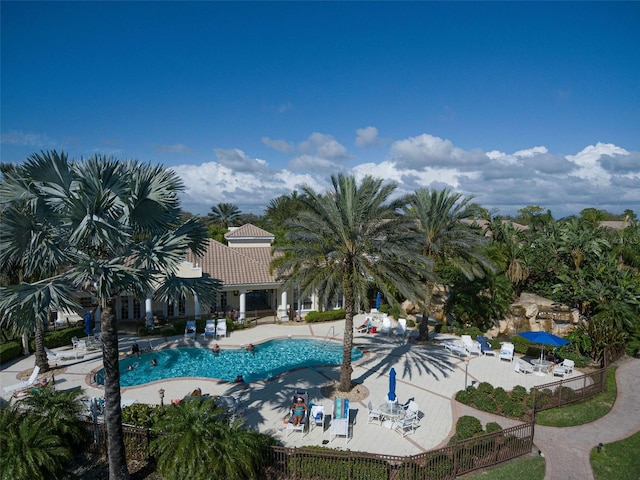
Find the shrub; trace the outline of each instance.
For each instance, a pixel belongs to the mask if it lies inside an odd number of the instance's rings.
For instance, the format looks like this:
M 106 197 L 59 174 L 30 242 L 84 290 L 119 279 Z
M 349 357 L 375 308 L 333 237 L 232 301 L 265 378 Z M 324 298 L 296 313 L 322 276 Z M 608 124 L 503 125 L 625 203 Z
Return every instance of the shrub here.
M 475 405 L 478 409 L 492 413 L 497 412 L 497 406 L 495 401 L 492 397 L 487 394 L 479 393 L 475 399 Z
M 509 400 L 502 405 L 502 411 L 505 416 L 513 418 L 520 418 L 524 416 L 526 412 L 526 410 L 523 404 L 519 402 L 513 400 Z
M 495 399 L 498 404 L 502 404 L 507 401 L 511 399 L 508 393 L 501 387 L 496 387 L 493 392 L 494 399 Z
M 512 389 L 511 396 L 512 399 L 519 401 L 523 400 L 526 396 L 527 395 L 527 391 L 525 387 L 518 385 Z
M 408 319 L 407 322 L 407 326 L 411 328 L 415 327 L 416 326 L 416 322 L 412 319 Z
M 0 345 L 0 362 L 4 362 L 12 360 L 17 358 L 21 356 L 22 352 L 22 347 L 19 341 L 10 341 Z
M 304 321 L 308 323 L 313 323 L 331 321 L 343 319 L 345 318 L 345 311 L 343 308 L 338 310 L 333 310 L 321 312 L 312 311 L 307 313 L 304 318 Z
M 425 474 L 425 478 L 449 478 L 453 472 L 453 461 L 449 456 L 443 453 L 439 453 L 426 459 L 424 472 Z M 405 478 L 403 475 L 399 478 Z
M 456 401 L 457 401 L 466 405 L 473 405 L 475 396 L 475 394 L 467 390 L 462 390 L 457 392 L 455 397 Z
M 461 416 L 458 420 L 456 424 L 456 430 L 455 434 L 459 440 L 462 440 L 470 438 L 477 434 L 482 433 L 483 431 L 482 425 L 479 419 L 471 416 Z
M 490 383 L 486 382 L 481 382 L 478 386 L 477 388 L 478 392 L 490 395 L 494 393 L 494 389 L 492 385 Z
M 488 433 L 492 433 L 503 430 L 502 429 L 502 428 L 498 423 L 494 422 L 488 422 L 486 425 L 486 432 Z
M 160 416 L 164 413 L 164 409 L 159 406 L 155 406 L 139 403 L 138 403 L 122 408 L 122 423 L 142 428 L 152 428 Z

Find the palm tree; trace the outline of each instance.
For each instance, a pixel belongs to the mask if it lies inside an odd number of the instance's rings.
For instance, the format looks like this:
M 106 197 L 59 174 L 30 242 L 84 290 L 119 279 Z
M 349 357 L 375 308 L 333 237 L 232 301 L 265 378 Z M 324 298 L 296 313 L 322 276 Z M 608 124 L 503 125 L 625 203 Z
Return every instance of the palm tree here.
M 229 203 L 220 203 L 211 207 L 211 213 L 208 214 L 208 218 L 214 223 L 221 224 L 226 229 L 233 224 L 242 213 L 236 205 Z
M 494 266 L 487 256 L 485 248 L 487 239 L 480 230 L 462 222 L 462 220 L 472 219 L 478 208 L 471 202 L 474 197 L 463 197 L 458 193 L 453 193 L 446 189 L 440 191 L 421 189 L 406 198 L 406 210 L 408 215 L 416 219 L 421 236 L 420 242 L 422 253 L 432 260 L 434 264 L 446 262 L 449 267 L 459 272 L 469 279 L 484 276 L 484 269 L 494 270 Z M 434 286 L 434 281 L 426 279 L 427 291 L 426 306 L 428 315 Z M 420 338 L 427 339 L 427 322 L 420 322 Z
M 262 461 L 263 450 L 269 442 L 266 436 L 243 427 L 239 421 L 229 423 L 225 408 L 216 407 L 214 399 L 194 399 L 169 406 L 152 429 L 158 434 L 151 444 L 151 449 L 157 460 L 158 469 L 165 479 L 206 478 L 225 478 L 236 480 L 257 478 L 257 473 Z
M 97 298 L 101 313 L 103 359 L 105 374 L 105 401 L 109 464 L 109 479 L 128 479 L 121 420 L 118 333 L 115 311 L 115 300 L 124 293 L 143 298 L 152 290 L 160 301 L 176 300 L 181 296 L 196 294 L 203 303 L 213 302 L 218 283 L 209 279 L 182 279 L 174 275 L 187 252 L 202 253 L 206 240 L 206 230 L 195 218 L 182 222 L 177 194 L 185 187 L 174 172 L 161 167 L 130 160 L 123 162 L 104 156 L 96 156 L 84 161 L 70 161 L 64 153 L 47 152 L 33 155 L 13 172 L 6 173 L 2 185 L 3 215 L 16 218 L 25 207 L 38 221 L 19 229 L 16 222 L 8 223 L 3 239 L 27 273 L 39 265 L 50 276 L 33 284 L 5 287 L 0 298 L 0 314 L 24 328 L 27 322 L 40 321 L 40 316 L 30 320 L 23 312 L 27 309 L 39 314 L 46 307 L 65 309 L 73 303 L 71 292 L 84 289 Z
M 57 429 L 49 422 L 48 418 L 29 411 L 23 412 L 15 405 L 0 407 L 0 470 L 3 479 L 25 480 L 38 479 L 60 479 L 64 464 L 72 458 L 71 446 L 65 443 L 65 438 L 59 435 Z
M 302 200 L 305 206 L 294 219 L 288 222 L 287 244 L 274 247 L 274 251 L 284 254 L 273 261 L 273 266 L 287 288 L 300 288 L 302 295 L 318 294 L 322 306 L 339 295 L 344 297 L 345 317 L 345 331 L 339 389 L 345 392 L 351 391 L 351 352 L 353 344 L 353 317 L 357 307 L 363 305 L 368 308 L 367 290 L 372 282 L 391 304 L 396 292 L 419 304 L 423 293 L 419 279 L 430 276 L 431 262 L 417 250 L 420 239 L 414 220 L 398 213 L 398 204 L 387 202 L 397 185 L 391 183 L 383 186 L 383 180 L 365 176 L 358 187 L 354 177 L 332 176 L 333 189 L 325 194 L 316 193 L 310 186 L 304 186 Z

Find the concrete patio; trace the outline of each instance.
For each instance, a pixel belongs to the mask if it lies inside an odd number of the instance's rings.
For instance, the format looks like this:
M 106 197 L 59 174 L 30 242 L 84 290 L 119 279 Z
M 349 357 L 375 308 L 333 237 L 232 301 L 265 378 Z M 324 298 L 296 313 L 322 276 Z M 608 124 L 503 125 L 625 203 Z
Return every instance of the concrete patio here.
M 499 360 L 497 356 L 470 356 L 468 360 L 452 355 L 440 343 L 453 337 L 449 335 L 437 335 L 429 345 L 419 345 L 397 335 L 354 333 L 354 345 L 364 351 L 364 357 L 353 364 L 352 380 L 368 390 L 368 397 L 350 404 L 352 427 L 350 438 L 338 437 L 324 446 L 389 455 L 412 455 L 445 445 L 452 434 L 458 414 L 458 404 L 451 398 L 468 383 L 485 381 L 510 391 L 516 384 L 528 388 L 557 380 L 549 374 L 544 376 L 526 375 L 515 372 L 513 363 Z M 288 413 L 292 396 L 297 389 L 307 390 L 310 403 L 323 405 L 327 414 L 331 413 L 332 401 L 321 394 L 321 387 L 339 379 L 339 365 L 313 368 L 299 368 L 266 381 L 237 384 L 202 378 L 187 378 L 164 380 L 140 386 L 122 389 L 122 400 L 153 404 L 160 403 L 159 389 L 164 389 L 164 402 L 182 398 L 198 387 L 206 394 L 239 396 L 242 416 L 249 427 L 274 436 L 286 446 L 323 445 L 330 437 L 329 427 L 311 427 L 304 436 L 299 432 L 287 432 L 284 420 Z M 241 348 L 249 343 L 258 344 L 267 340 L 285 337 L 330 339 L 341 342 L 344 331 L 344 321 L 314 324 L 298 323 L 273 324 L 232 332 L 229 337 L 216 341 L 223 348 Z M 393 366 L 397 373 L 397 395 L 401 404 L 411 399 L 418 403 L 422 417 L 416 430 L 405 437 L 384 425 L 368 422 L 367 404 L 370 400 L 374 408 L 384 402 L 389 384 L 389 371 Z M 86 353 L 82 359 L 63 361 L 55 371 L 56 389 L 81 387 L 88 397 L 103 397 L 104 389 L 93 382 L 93 374 L 102 367 L 102 351 Z M 34 367 L 34 355 L 3 365 L 0 375 L 0 383 L 3 387 L 17 382 L 18 376 Z M 153 348 L 172 348 L 187 345 L 209 348 L 214 342 L 198 334 L 195 341 L 185 341 L 182 335 L 163 339 L 152 339 Z M 136 337 L 123 335 L 120 339 L 120 350 L 125 355 Z M 498 422 L 504 427 L 518 424 L 515 420 L 504 419 Z M 358 325 L 364 322 L 364 315 L 358 315 L 353 324 Z M 0 394 L 7 401 L 11 397 L 0 388 Z M 417 334 L 409 329 L 409 336 Z M 139 343 L 144 348 L 146 339 Z M 575 370 L 572 376 L 581 374 Z

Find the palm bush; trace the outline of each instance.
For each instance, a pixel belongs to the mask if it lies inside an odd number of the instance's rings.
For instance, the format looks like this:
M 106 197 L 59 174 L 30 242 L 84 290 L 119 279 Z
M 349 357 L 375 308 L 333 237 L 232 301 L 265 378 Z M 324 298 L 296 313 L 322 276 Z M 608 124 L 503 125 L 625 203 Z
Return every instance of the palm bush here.
M 256 479 L 267 445 L 274 443 L 271 438 L 259 433 L 246 429 L 239 421 L 231 422 L 227 420 L 226 409 L 217 407 L 212 399 L 197 399 L 166 407 L 165 416 L 160 417 L 153 429 L 156 436 L 151 443 L 151 452 L 156 458 L 158 471 L 167 479 L 225 478 L 231 480 Z

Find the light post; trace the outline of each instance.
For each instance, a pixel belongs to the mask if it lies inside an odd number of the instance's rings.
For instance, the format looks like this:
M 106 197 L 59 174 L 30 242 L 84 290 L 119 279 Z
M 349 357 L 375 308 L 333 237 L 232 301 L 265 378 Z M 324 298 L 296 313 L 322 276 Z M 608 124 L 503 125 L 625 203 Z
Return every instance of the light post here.
M 464 386 L 465 384 L 465 391 L 467 388 L 468 372 L 469 356 L 466 356 L 464 360 L 465 364 L 465 381 Z
M 165 392 L 165 390 L 161 388 L 161 389 L 158 390 L 158 392 L 160 399 L 160 406 L 163 407 L 164 405 L 163 401 Z

